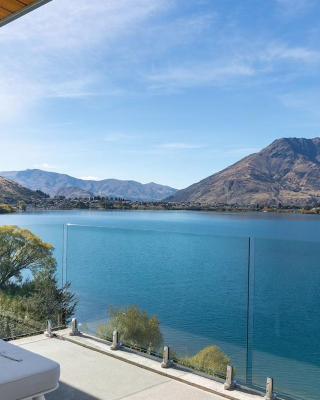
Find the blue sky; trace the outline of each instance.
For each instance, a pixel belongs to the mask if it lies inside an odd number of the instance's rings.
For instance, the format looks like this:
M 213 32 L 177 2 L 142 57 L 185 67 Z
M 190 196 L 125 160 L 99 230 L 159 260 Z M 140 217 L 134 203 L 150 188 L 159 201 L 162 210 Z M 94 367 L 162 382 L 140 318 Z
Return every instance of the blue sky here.
M 320 2 L 315 0 L 55 0 L 36 11 L 0 29 L 0 125 L 1 147 L 0 170 L 40 168 L 83 177 L 132 179 L 146 183 L 152 181 L 181 188 L 201 179 L 262 148 L 278 137 L 319 137 L 320 126 Z

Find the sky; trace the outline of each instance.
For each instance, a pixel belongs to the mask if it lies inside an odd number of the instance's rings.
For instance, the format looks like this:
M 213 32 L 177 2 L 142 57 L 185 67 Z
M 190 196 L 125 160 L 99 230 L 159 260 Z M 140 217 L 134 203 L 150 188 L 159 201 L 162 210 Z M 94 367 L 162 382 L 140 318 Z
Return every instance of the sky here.
M 69 174 L 76 177 L 98 179 L 108 178 L 131 179 L 146 183 L 151 181 L 179 188 L 183 188 L 220 170 L 281 137 L 314 137 L 320 134 L 320 2 L 316 0 L 55 0 L 0 29 L 0 171 L 36 168 Z

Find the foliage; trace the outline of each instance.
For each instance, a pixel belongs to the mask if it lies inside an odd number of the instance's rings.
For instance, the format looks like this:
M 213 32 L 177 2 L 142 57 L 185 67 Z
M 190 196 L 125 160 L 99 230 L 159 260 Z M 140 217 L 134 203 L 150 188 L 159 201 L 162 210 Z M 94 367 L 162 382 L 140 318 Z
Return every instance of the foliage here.
M 44 329 L 44 323 L 39 321 L 33 320 L 31 314 L 29 310 L 28 304 L 23 297 L 12 297 L 7 295 L 3 293 L 0 293 L 0 338 L 10 338 L 33 333 Z
M 62 288 L 58 288 L 58 283 L 54 271 L 48 270 L 50 271 L 44 271 L 38 274 L 30 285 L 33 295 L 29 302 L 29 311 L 31 315 L 36 315 L 40 321 L 45 321 L 49 319 L 56 324 L 65 325 L 71 318 L 74 313 L 76 305 L 75 295 L 70 290 L 70 283 L 66 283 Z
M 55 270 L 56 266 L 56 262 L 53 256 L 53 246 L 42 241 L 40 238 L 33 234 L 28 230 L 19 228 L 15 226 L 4 226 L 0 228 L 0 290 L 5 288 L 13 283 L 22 283 L 22 272 L 29 270 L 33 275 L 42 270 Z
M 12 213 L 16 212 L 16 208 L 10 205 L 6 204 L 0 204 L 0 214 L 3 214 Z
M 73 314 L 76 304 L 75 298 L 70 289 L 70 285 L 66 284 L 63 288 L 59 288 L 56 276 L 56 261 L 53 254 L 54 249 L 52 245 L 44 242 L 30 231 L 13 226 L 2 226 L 0 232 L 0 337 L 7 337 L 16 336 L 22 333 L 26 334 L 33 331 L 42 330 L 47 320 L 52 320 L 53 324 L 66 324 Z
M 128 308 L 120 309 L 111 308 L 109 312 L 110 319 L 107 324 L 99 327 L 97 333 L 99 337 L 106 339 L 110 339 L 115 328 L 119 332 L 120 340 L 126 344 L 137 347 L 149 350 L 150 351 L 157 351 L 163 342 L 162 334 L 160 328 L 160 322 L 156 316 L 149 317 L 147 313 L 141 310 L 136 305 Z
M 208 346 L 200 351 L 195 355 L 191 357 L 178 360 L 180 364 L 209 374 L 218 376 L 224 378 L 226 375 L 227 364 L 228 366 L 230 364 L 230 360 L 226 354 L 217 346 Z

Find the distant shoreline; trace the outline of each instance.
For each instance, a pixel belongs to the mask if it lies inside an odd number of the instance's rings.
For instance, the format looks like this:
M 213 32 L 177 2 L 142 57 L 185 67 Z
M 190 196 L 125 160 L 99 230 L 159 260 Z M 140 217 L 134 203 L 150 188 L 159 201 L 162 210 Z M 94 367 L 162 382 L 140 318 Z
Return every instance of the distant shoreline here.
M 80 204 L 74 204 L 74 201 L 68 204 L 63 203 L 57 204 L 51 204 L 44 206 L 28 206 L 26 210 L 28 212 L 45 211 L 75 211 L 79 210 L 96 211 L 173 211 L 190 211 L 228 213 L 244 213 L 248 212 L 263 213 L 288 214 L 301 214 L 320 215 L 320 208 L 302 207 L 284 207 L 280 208 L 272 207 L 246 207 L 236 206 L 220 205 L 216 206 L 196 205 L 191 204 L 189 205 L 175 203 L 153 202 L 139 202 L 121 201 L 105 204 L 97 201 L 88 202 L 84 204 L 81 200 Z
M 243 206 L 239 205 L 216 204 L 184 203 L 161 201 L 137 201 L 121 199 L 113 199 L 101 197 L 83 198 L 76 198 L 70 199 L 61 197 L 39 199 L 35 200 L 28 204 L 20 202 L 11 205 L 3 204 L 0 208 L 0 214 L 19 212 L 56 211 L 86 210 L 95 211 L 110 211 L 114 210 L 143 211 L 191 211 L 229 213 L 244 213 L 248 212 L 286 214 L 307 214 L 316 215 L 320 214 L 320 207 L 315 207 L 308 205 L 303 206 L 305 207 L 292 206 L 254 205 Z

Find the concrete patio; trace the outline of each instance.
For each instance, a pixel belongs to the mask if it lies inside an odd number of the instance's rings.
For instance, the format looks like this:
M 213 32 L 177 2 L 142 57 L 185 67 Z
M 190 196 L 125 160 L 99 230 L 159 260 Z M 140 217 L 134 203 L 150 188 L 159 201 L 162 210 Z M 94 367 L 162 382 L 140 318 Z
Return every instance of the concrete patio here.
M 57 338 L 47 338 L 43 335 L 16 340 L 14 343 L 32 352 L 42 355 L 58 362 L 61 367 L 60 389 L 46 396 L 46 400 L 118 400 L 122 399 L 137 400 L 209 400 L 222 400 L 226 398 L 205 391 L 163 375 L 136 366 L 103 353 L 98 352 L 75 343 Z

